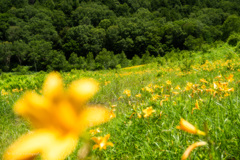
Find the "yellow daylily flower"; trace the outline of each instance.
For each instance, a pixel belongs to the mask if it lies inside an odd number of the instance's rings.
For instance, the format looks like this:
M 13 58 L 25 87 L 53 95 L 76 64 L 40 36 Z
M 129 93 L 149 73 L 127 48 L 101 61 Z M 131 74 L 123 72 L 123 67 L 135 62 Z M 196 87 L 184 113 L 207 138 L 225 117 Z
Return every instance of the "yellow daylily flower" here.
M 143 110 L 144 115 L 144 119 L 145 118 L 149 116 L 154 112 L 156 111 L 152 109 L 152 106 L 149 107 Z
M 203 78 L 199 80 L 201 81 L 199 82 L 208 83 L 204 78 Z
M 171 81 L 167 80 L 166 83 L 166 84 L 171 85 Z
M 127 95 L 129 98 L 131 95 L 131 91 L 127 89 L 126 90 L 125 89 L 123 93 Z
M 180 90 L 181 89 L 179 85 L 178 84 L 175 88 L 175 89 Z
M 197 147 L 207 145 L 207 142 L 203 142 L 205 141 L 201 142 L 197 142 L 191 145 L 187 148 L 182 156 L 181 160 L 186 160 L 190 154 L 192 150 L 196 148 Z
M 99 148 L 101 150 L 102 149 L 106 149 L 106 148 L 108 145 L 113 147 L 114 146 L 112 142 L 107 142 L 110 136 L 110 134 L 108 134 L 103 137 L 92 137 L 92 140 L 96 143 L 98 143 L 93 146 L 93 149 L 95 149 Z
M 140 92 L 139 94 L 135 95 L 136 97 L 140 98 L 141 96 Z
M 95 128 L 97 129 L 90 130 L 89 133 L 93 136 L 96 134 L 101 132 L 99 128 Z
M 194 126 L 187 121 L 182 118 L 181 118 L 180 122 L 180 126 L 177 126 L 177 129 L 183 130 L 189 133 L 203 135 L 205 136 L 207 134 L 204 132 L 199 130 Z
M 29 120 L 35 129 L 29 133 L 21 137 L 7 149 L 3 157 L 4 160 L 33 159 L 38 155 L 41 154 L 42 158 L 46 160 L 63 160 L 74 150 L 78 142 L 78 137 L 89 127 L 109 120 L 109 112 L 104 108 L 97 106 L 91 107 L 86 105 L 87 101 L 98 91 L 98 85 L 93 79 L 84 79 L 72 82 L 67 92 L 64 92 L 62 80 L 58 73 L 53 72 L 49 74 L 43 85 L 43 96 L 33 92 L 27 92 L 23 97 L 18 100 L 14 107 L 14 112 L 19 115 Z
M 230 74 L 228 78 L 227 76 L 226 79 L 230 82 L 231 82 L 235 79 L 233 79 L 234 75 L 232 74 Z

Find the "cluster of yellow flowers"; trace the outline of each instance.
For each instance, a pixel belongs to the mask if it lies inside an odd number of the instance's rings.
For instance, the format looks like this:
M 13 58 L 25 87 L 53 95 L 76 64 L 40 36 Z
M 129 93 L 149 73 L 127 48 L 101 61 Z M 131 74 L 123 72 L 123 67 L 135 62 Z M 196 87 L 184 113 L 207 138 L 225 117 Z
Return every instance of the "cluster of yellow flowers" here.
M 1 91 L 1 96 L 5 96 L 9 94 L 10 93 L 6 92 L 3 88 Z

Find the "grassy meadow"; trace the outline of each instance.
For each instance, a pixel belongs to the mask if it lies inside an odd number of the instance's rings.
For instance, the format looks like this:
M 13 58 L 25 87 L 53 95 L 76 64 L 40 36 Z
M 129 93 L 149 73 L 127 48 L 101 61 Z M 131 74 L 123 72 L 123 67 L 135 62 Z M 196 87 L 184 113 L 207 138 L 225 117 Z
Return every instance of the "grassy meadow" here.
M 196 142 L 204 141 L 208 143 L 206 146 L 199 147 L 193 150 L 190 155 L 190 159 L 227 159 L 235 160 L 240 159 L 240 109 L 239 105 L 240 93 L 240 60 L 239 55 L 234 52 L 234 48 L 223 46 L 204 54 L 197 53 L 192 53 L 191 57 L 183 59 L 179 61 L 175 59 L 166 59 L 161 63 L 155 63 L 144 65 L 112 70 L 92 71 L 73 70 L 70 72 L 60 72 L 66 88 L 73 81 L 83 77 L 88 77 L 97 80 L 100 84 L 100 88 L 96 95 L 90 100 L 89 104 L 99 104 L 104 106 L 110 110 L 112 114 L 112 118 L 109 122 L 88 129 L 88 135 L 84 137 L 95 137 L 104 136 L 110 134 L 108 141 L 113 143 L 115 146 L 108 146 L 106 150 L 91 149 L 86 159 L 181 159 L 182 155 L 188 146 Z M 18 75 L 15 73 L 5 73 L 1 74 L 0 79 L 1 98 L 0 99 L 0 134 L 1 138 L 0 143 L 0 156 L 2 156 L 7 147 L 23 134 L 31 130 L 31 126 L 19 116 L 14 114 L 12 109 L 14 104 L 26 90 L 33 90 L 41 95 L 42 91 L 42 85 L 47 74 L 44 71 L 27 75 Z M 176 128 L 179 124 L 181 118 L 186 120 L 202 131 L 206 132 L 207 136 L 196 135 L 185 132 Z M 67 159 L 80 159 L 81 155 L 81 148 L 85 146 L 92 148 L 94 141 L 86 138 L 81 138 L 76 149 Z M 145 112 L 148 107 L 152 107 L 152 111 L 147 116 Z

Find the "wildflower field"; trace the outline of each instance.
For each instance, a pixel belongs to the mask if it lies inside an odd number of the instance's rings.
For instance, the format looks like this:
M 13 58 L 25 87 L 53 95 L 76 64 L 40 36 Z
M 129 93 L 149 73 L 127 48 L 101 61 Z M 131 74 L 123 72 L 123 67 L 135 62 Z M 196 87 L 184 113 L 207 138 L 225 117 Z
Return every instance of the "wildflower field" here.
M 58 153 L 67 159 L 182 159 L 227 159 L 235 160 L 240 159 L 240 109 L 239 105 L 240 83 L 240 60 L 239 55 L 229 48 L 223 54 L 219 53 L 223 48 L 212 52 L 212 57 L 197 54 L 192 56 L 192 64 L 186 67 L 186 60 L 172 62 L 168 61 L 161 65 L 157 63 L 113 70 L 91 71 L 74 70 L 70 72 L 50 73 L 50 75 L 57 74 L 57 81 L 62 80 L 64 91 L 52 89 L 49 77 L 49 73 L 42 72 L 26 75 L 19 75 L 12 73 L 5 73 L 1 75 L 0 84 L 1 93 L 0 104 L 0 127 L 1 140 L 0 157 L 7 153 L 8 147 L 24 134 L 33 132 L 35 126 L 52 124 L 56 121 L 51 119 L 51 115 L 47 116 L 39 110 L 29 107 L 26 112 L 21 110 L 21 102 L 28 99 L 33 104 L 45 106 L 45 101 L 39 97 L 53 95 L 58 95 L 63 92 L 73 99 L 74 105 L 81 106 L 86 102 L 88 106 L 95 105 L 101 106 L 99 110 L 87 112 L 96 118 L 93 127 L 82 126 L 87 122 L 82 117 L 75 122 L 70 122 L 72 110 L 55 108 L 51 108 L 51 114 L 59 116 L 56 122 L 63 124 L 70 128 L 65 130 L 79 134 L 79 125 L 86 128 L 86 132 L 81 132 L 80 139 L 76 138 L 74 147 L 66 144 L 66 149 L 69 153 Z M 87 92 L 75 91 L 74 85 L 80 78 L 89 78 L 90 83 L 94 79 L 99 85 L 98 92 L 93 88 L 95 95 Z M 35 122 L 29 115 L 33 115 L 44 121 L 40 124 Z M 44 146 L 56 154 L 53 148 L 59 146 L 57 144 Z M 24 146 L 29 145 L 34 148 L 37 144 L 31 144 L 30 141 L 20 145 Z M 101 119 L 98 114 L 104 115 L 107 119 Z M 61 101 L 61 103 L 68 105 L 70 103 Z M 84 111 L 79 111 L 81 115 L 85 115 Z M 41 151 L 48 155 L 48 151 Z M 75 124 L 75 126 L 70 126 L 67 124 Z M 39 144 L 39 141 L 31 141 Z M 107 109 L 108 115 L 104 114 Z M 38 160 L 42 157 L 37 155 Z M 84 81 L 79 83 L 85 85 Z M 35 93 L 38 98 L 34 98 Z

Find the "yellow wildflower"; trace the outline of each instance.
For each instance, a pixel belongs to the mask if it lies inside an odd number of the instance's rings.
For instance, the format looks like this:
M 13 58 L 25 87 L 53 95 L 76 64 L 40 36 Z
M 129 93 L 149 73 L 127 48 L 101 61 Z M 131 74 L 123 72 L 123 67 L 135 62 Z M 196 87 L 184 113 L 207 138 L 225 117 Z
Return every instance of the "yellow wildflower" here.
M 155 92 L 154 91 L 152 88 L 146 87 L 145 86 L 145 90 L 151 93 Z
M 1 91 L 1 95 L 3 96 L 8 95 L 8 91 L 7 93 L 3 88 Z
M 234 89 L 235 88 L 231 88 L 227 90 L 230 92 L 231 90 L 233 93 Z
M 99 128 L 97 128 L 89 131 L 92 136 L 96 134 L 101 132 Z
M 171 81 L 167 80 L 166 83 L 166 84 L 171 85 Z
M 139 94 L 135 95 L 136 97 L 140 98 L 141 96 L 140 92 Z
M 127 95 L 129 98 L 131 95 L 131 91 L 127 89 L 126 90 L 125 89 L 123 93 Z
M 179 94 L 179 92 L 172 91 L 174 92 L 171 92 L 175 95 Z
M 194 83 L 187 82 L 187 87 L 186 85 L 185 90 L 190 90 L 192 88 L 193 84 Z
M 231 74 L 230 73 L 229 77 L 226 77 L 226 79 L 230 82 L 232 82 L 234 80 L 233 77 L 235 75 Z
M 178 84 L 175 88 L 175 89 L 180 90 L 181 89 L 179 85 Z
M 113 147 L 114 146 L 112 142 L 107 142 L 110 136 L 110 134 L 108 134 L 103 137 L 92 137 L 92 140 L 96 143 L 98 143 L 93 146 L 93 149 L 95 149 L 99 148 L 101 150 L 102 149 L 106 149 L 106 148 L 108 145 Z
M 152 109 L 152 106 L 149 107 L 143 110 L 144 115 L 144 119 L 145 118 L 149 116 L 154 112 L 156 111 Z
M 20 138 L 8 148 L 3 157 L 4 160 L 15 159 L 34 159 L 37 155 L 41 154 L 43 159 L 48 160 L 56 160 L 65 159 L 75 148 L 78 142 L 78 137 L 89 127 L 109 120 L 109 113 L 106 109 L 99 107 L 87 107 L 86 104 L 89 99 L 98 91 L 98 85 L 94 80 L 86 79 L 75 81 L 71 85 L 66 94 L 63 89 L 63 84 L 60 75 L 57 73 L 50 73 L 45 82 L 43 88 L 43 97 L 33 92 L 28 92 L 15 104 L 14 109 L 15 113 L 29 120 L 35 129 L 30 133 L 24 135 Z
M 110 118 L 111 119 L 116 117 L 116 116 L 113 111 L 113 109 L 110 113 L 109 119 Z
M 138 118 L 141 118 L 143 116 L 139 113 L 137 113 Z
M 192 110 L 192 115 L 193 113 L 193 112 L 195 109 L 199 109 L 200 111 L 199 106 L 198 100 L 196 100 L 195 106 Z
M 206 87 L 207 86 L 203 85 L 202 84 L 201 89 L 206 89 Z
M 177 126 L 177 129 L 183 130 L 189 133 L 202 135 L 206 135 L 206 133 L 199 130 L 194 126 L 187 121 L 182 118 L 181 118 L 180 122 L 180 126 Z
M 196 148 L 197 147 L 207 145 L 207 142 L 197 142 L 191 145 L 187 148 L 182 156 L 181 160 L 186 160 L 190 154 L 192 150 Z
M 199 82 L 208 83 L 204 78 L 199 80 L 201 81 Z
M 112 111 L 116 111 L 116 109 L 114 109 L 118 106 L 116 105 L 112 105 L 111 108 L 112 106 Z
M 121 95 L 118 99 L 119 100 L 123 98 Z

